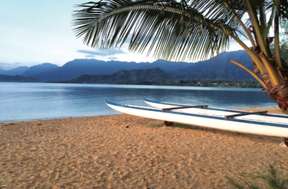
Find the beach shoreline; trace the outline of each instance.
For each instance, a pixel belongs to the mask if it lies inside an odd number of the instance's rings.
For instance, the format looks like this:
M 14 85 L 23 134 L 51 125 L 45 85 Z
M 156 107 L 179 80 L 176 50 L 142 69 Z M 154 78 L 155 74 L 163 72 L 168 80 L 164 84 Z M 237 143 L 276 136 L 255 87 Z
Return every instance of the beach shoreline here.
M 115 188 L 231 188 L 227 178 L 232 178 L 238 181 L 245 180 L 245 175 L 265 172 L 271 164 L 284 175 L 288 176 L 288 149 L 280 146 L 281 139 L 276 138 L 248 135 L 205 129 L 200 129 L 196 127 L 189 128 L 184 126 L 167 127 L 160 121 L 125 115 L 112 115 L 106 116 L 27 121 L 14 123 L 0 123 L 0 130 L 0 188 Z
M 81 115 L 77 116 L 70 116 L 56 117 L 38 118 L 34 118 L 28 119 L 30 118 L 22 119 L 1 120 L 3 121 L 0 120 L 0 127 L 1 125 L 10 124 L 15 124 L 23 122 L 29 122 L 40 121 L 59 120 L 71 119 L 86 118 L 95 118 L 103 116 L 107 116 L 120 115 L 121 113 L 114 111 L 116 112 L 110 113 L 112 114 L 107 114 L 91 115 L 85 116 Z M 259 106 L 261 107 L 249 108 L 239 108 L 240 111 L 267 111 L 271 113 L 282 114 L 281 110 L 275 106 Z

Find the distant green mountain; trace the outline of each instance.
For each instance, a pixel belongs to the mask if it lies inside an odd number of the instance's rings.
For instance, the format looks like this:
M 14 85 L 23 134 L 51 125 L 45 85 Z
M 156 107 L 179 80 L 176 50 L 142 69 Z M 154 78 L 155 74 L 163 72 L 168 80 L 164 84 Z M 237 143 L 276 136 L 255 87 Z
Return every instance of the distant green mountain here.
M 26 70 L 25 71 L 22 75 L 27 76 L 34 77 L 40 79 L 41 75 L 44 74 L 55 71 L 59 68 L 57 65 L 49 63 L 44 63 L 37 65 L 33 66 Z
M 38 80 L 34 78 L 22 76 L 14 76 L 4 75 L 0 75 L 0 82 L 37 82 Z
M 148 69 L 130 70 L 119 71 L 113 74 L 109 75 L 82 75 L 77 78 L 66 82 L 77 83 L 99 83 L 120 84 L 155 84 L 160 83 L 164 84 L 165 82 L 169 83 L 173 82 L 172 81 L 169 75 L 160 69 L 156 68 L 152 69 Z
M 255 81 L 249 81 L 241 80 L 243 81 L 208 80 L 190 80 L 176 79 L 173 75 L 169 74 L 158 68 L 153 69 L 145 69 L 120 71 L 110 75 L 82 75 L 77 78 L 72 80 L 66 81 L 68 83 L 86 83 L 109 84 L 129 84 L 162 85 L 167 85 L 188 86 L 205 86 L 238 87 L 260 87 Z
M 0 70 L 0 74 L 5 75 L 18 75 L 27 77 L 31 77 L 43 82 L 99 82 L 102 80 L 110 83 L 120 81 L 134 83 L 156 83 L 154 82 L 169 83 L 183 81 L 183 83 L 187 83 L 186 81 L 236 81 L 251 81 L 252 79 L 249 75 L 236 66 L 229 63 L 231 59 L 239 60 L 249 67 L 251 67 L 251 61 L 247 54 L 243 51 L 235 51 L 233 52 L 226 52 L 208 60 L 194 63 L 174 62 L 170 62 L 162 60 L 158 60 L 152 63 L 140 63 L 130 62 L 108 61 L 109 62 L 91 59 L 79 59 L 68 62 L 60 67 L 56 65 L 49 63 L 40 64 L 35 66 L 16 68 L 12 70 Z
M 17 67 L 12 69 L 5 70 L 7 69 L 0 69 L 0 74 L 3 75 L 11 75 L 9 76 L 23 75 L 25 71 L 26 71 L 30 68 L 26 66 L 19 66 L 21 67 Z

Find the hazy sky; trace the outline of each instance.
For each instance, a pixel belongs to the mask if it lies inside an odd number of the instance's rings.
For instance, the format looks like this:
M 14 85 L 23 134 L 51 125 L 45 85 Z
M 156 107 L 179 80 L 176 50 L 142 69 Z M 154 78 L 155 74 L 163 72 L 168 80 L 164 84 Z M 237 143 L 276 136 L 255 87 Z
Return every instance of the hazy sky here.
M 37 64 L 45 62 L 55 63 L 61 65 L 70 60 L 77 58 L 95 58 L 107 60 L 114 59 L 132 61 L 150 61 L 153 59 L 133 54 L 128 54 L 127 51 L 114 49 L 110 50 L 98 50 L 92 49 L 84 45 L 80 39 L 76 39 L 72 30 L 72 11 L 77 4 L 89 1 L 90 0 L 6 0 L 2 0 L 0 8 L 0 65 L 4 63 L 19 63 L 29 65 Z

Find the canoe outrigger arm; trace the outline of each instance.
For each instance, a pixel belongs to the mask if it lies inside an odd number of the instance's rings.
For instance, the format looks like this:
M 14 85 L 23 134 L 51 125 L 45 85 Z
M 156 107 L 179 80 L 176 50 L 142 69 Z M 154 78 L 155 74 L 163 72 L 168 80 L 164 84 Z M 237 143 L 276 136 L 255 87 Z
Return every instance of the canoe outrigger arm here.
M 256 112 L 244 112 L 238 113 L 231 115 L 225 116 L 226 119 L 232 119 L 236 117 L 250 115 L 261 115 L 266 114 L 269 112 L 267 111 L 258 111 Z
M 202 108 L 203 109 L 208 108 L 208 105 L 196 105 L 192 106 L 181 106 L 169 108 L 163 108 L 162 111 L 168 111 L 181 109 L 194 108 Z

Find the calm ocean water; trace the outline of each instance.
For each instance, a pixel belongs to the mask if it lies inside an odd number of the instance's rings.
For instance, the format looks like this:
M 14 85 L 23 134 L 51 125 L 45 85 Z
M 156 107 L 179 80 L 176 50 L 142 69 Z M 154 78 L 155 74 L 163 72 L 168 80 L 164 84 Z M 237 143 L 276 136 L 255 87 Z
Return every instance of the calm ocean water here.
M 144 105 L 143 100 L 146 97 L 159 99 L 165 101 L 189 104 L 207 104 L 211 106 L 221 107 L 238 108 L 261 106 L 267 106 L 276 105 L 259 89 L 216 88 L 206 87 L 183 87 L 159 86 L 116 85 L 82 84 L 62 84 L 40 83 L 0 83 L 0 122 L 9 121 L 24 120 L 43 119 L 69 117 L 108 115 L 117 113 L 109 109 L 105 104 L 105 99 L 110 99 L 121 102 L 140 105 Z

